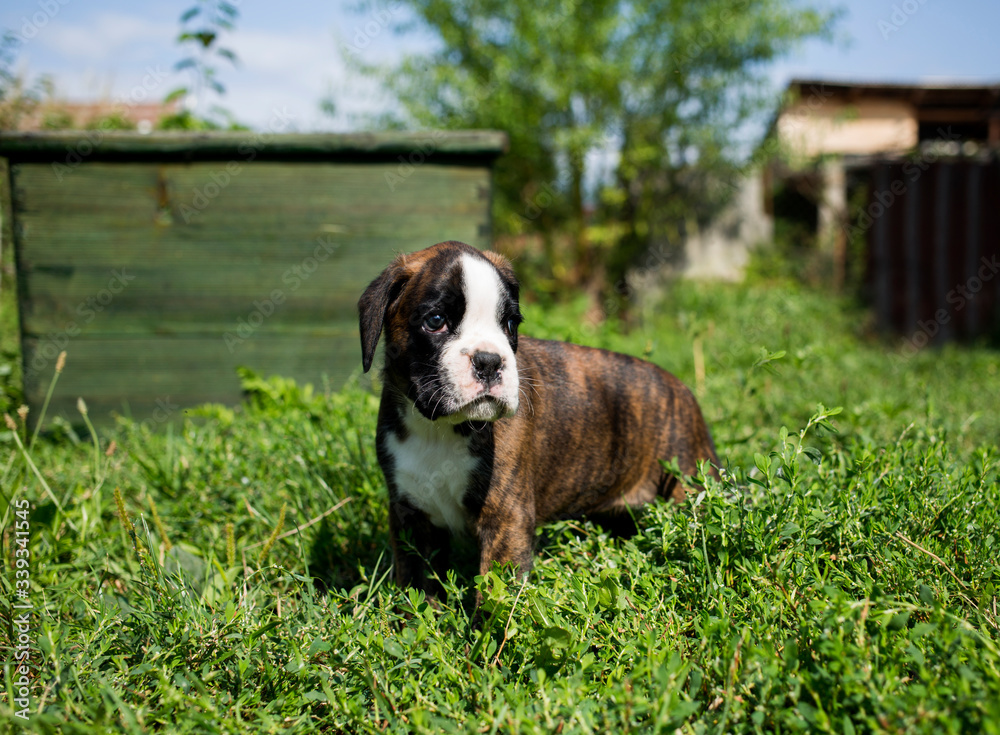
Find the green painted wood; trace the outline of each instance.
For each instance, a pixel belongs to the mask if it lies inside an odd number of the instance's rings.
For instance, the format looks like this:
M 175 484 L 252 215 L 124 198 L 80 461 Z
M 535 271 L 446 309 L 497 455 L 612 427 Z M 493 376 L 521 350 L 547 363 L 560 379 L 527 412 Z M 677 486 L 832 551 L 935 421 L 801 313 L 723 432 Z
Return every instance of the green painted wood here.
M 117 295 L 103 284 L 110 281 L 105 277 L 101 289 L 87 292 L 86 296 L 71 295 L 69 301 L 58 301 L 51 293 L 43 299 L 36 294 L 22 315 L 26 335 L 38 337 L 64 332 L 87 337 L 121 334 L 212 334 L 232 328 L 255 312 L 266 313 L 269 318 L 264 331 L 280 331 L 301 325 L 307 327 L 322 325 L 346 312 L 353 313 L 358 298 L 366 283 L 361 280 L 342 279 L 343 286 L 330 285 L 330 291 L 320 296 L 305 293 L 305 286 L 296 293 L 282 287 L 271 289 L 267 283 L 260 290 L 225 294 L 172 294 L 170 299 L 160 298 L 152 288 L 148 294 L 140 291 L 141 285 L 130 286 Z M 134 276 L 138 285 L 144 274 Z M 131 277 L 134 272 L 126 269 L 125 274 Z
M 13 245 L 13 224 L 12 201 L 10 185 L 10 165 L 6 159 L 0 157 L 0 264 L 7 262 L 9 250 Z
M 338 239 L 403 237 L 397 218 L 401 215 L 412 216 L 423 230 L 432 229 L 435 218 L 481 216 L 489 195 L 489 174 L 485 169 L 433 166 L 418 167 L 409 178 L 390 186 L 384 177 L 393 172 L 390 165 L 279 164 L 260 162 L 233 176 L 221 189 L 214 180 L 224 181 L 225 170 L 206 163 L 182 166 L 130 164 L 90 164 L 61 179 L 45 164 L 14 165 L 15 201 L 24 235 L 36 232 L 49 238 L 43 253 L 62 259 L 73 256 L 78 239 L 108 241 L 96 254 L 122 248 L 132 255 L 178 247 L 224 246 L 228 241 L 239 247 L 250 234 L 257 240 L 271 240 L 310 245 L 319 237 Z M 32 251 L 30 238 L 25 238 L 23 255 L 30 260 L 42 257 Z M 101 192 L 101 207 L 94 208 L 94 191 Z M 56 209 L 61 215 L 56 219 L 49 215 Z
M 72 331 L 88 336 L 128 333 L 169 334 L 211 332 L 236 327 L 238 320 L 281 300 L 265 328 L 270 331 L 303 322 L 323 322 L 352 309 L 361 290 L 397 251 L 418 249 L 448 237 L 487 246 L 489 173 L 486 169 L 429 166 L 418 169 L 393 193 L 385 183 L 386 166 L 259 163 L 231 178 L 224 192 L 185 219 L 185 208 L 192 201 L 177 192 L 200 191 L 219 176 L 216 165 L 204 163 L 186 165 L 92 164 L 61 180 L 45 164 L 19 164 L 14 169 L 19 217 L 22 282 L 28 295 L 23 308 L 24 330 L 30 337 Z
M 410 154 L 417 152 L 432 154 L 436 152 L 469 156 L 484 155 L 494 157 L 506 151 L 508 143 L 506 134 L 498 131 L 435 131 L 336 134 L 274 134 L 251 132 L 163 133 L 143 134 L 131 132 L 63 131 L 44 133 L 0 132 L 0 156 L 15 158 L 41 153 L 57 156 L 55 160 L 64 161 L 68 152 L 75 152 L 85 159 L 94 160 L 111 153 L 140 154 L 205 154 L 242 161 L 252 155 L 258 158 L 265 156 L 279 158 L 303 154 L 326 156 L 341 154 Z
M 267 339 L 250 338 L 231 351 L 221 339 L 83 339 L 72 341 L 66 348 L 68 355 L 66 369 L 60 378 L 52 404 L 53 415 L 63 415 L 75 424 L 81 421 L 75 405 L 78 397 L 85 397 L 91 417 L 102 424 L 111 421 L 113 411 L 125 416 L 126 407 L 132 416 L 140 418 L 151 416 L 158 406 L 173 405 L 184 408 L 206 402 L 238 403 L 242 398 L 236 367 L 247 366 L 265 375 L 285 375 L 323 388 L 324 378 L 336 389 L 353 373 L 360 373 L 359 341 L 355 332 L 271 336 Z M 51 351 L 46 354 L 46 344 L 33 338 L 24 340 L 25 360 L 29 375 L 32 363 L 45 362 L 48 367 L 28 385 L 26 396 L 30 406 L 39 406 L 44 397 L 55 362 Z M 177 409 L 170 418 L 177 419 L 183 414 Z
M 52 403 L 74 421 L 77 396 L 85 397 L 97 421 L 126 406 L 136 418 L 150 416 L 166 398 L 182 407 L 209 400 L 235 404 L 240 398 L 236 365 L 319 384 L 325 374 L 336 388 L 361 365 L 355 303 L 366 285 L 399 252 L 412 251 L 445 239 L 460 239 L 482 248 L 489 245 L 490 172 L 482 157 L 461 160 L 457 153 L 475 148 L 478 155 L 497 142 L 474 136 L 449 143 L 452 155 L 409 168 L 378 158 L 371 162 L 291 159 L 253 162 L 150 160 L 145 156 L 164 141 L 149 143 L 134 162 L 96 156 L 69 170 L 15 152 L 11 169 L 14 238 L 18 254 L 26 397 L 34 407 L 43 399 L 59 350 L 66 349 L 70 358 Z M 309 137 L 281 143 L 290 154 L 316 145 L 325 150 L 388 150 L 402 144 L 398 138 L 322 141 Z M 17 139 L 36 153 L 57 138 Z M 0 152 L 10 152 L 13 138 L 0 134 Z M 118 153 L 130 142 L 116 139 Z

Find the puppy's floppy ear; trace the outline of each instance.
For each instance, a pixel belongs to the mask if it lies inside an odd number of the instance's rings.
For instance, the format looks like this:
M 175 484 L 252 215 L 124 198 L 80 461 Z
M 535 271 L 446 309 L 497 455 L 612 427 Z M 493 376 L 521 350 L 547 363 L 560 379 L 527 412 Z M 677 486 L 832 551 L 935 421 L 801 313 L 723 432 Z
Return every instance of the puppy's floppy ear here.
M 359 318 L 359 327 L 361 342 L 364 372 L 368 372 L 371 367 L 388 308 L 399 294 L 410 274 L 404 269 L 401 257 L 397 259 L 370 283 L 358 302 Z

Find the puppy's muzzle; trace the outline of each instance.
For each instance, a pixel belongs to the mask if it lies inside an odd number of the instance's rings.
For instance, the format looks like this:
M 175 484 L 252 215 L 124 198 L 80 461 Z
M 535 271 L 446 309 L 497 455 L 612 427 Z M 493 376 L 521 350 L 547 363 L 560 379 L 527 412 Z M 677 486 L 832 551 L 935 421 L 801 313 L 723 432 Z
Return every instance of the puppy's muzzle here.
M 500 383 L 502 379 L 501 370 L 503 363 L 501 356 L 492 352 L 478 351 L 472 357 L 472 365 L 475 376 L 487 389 L 492 385 Z

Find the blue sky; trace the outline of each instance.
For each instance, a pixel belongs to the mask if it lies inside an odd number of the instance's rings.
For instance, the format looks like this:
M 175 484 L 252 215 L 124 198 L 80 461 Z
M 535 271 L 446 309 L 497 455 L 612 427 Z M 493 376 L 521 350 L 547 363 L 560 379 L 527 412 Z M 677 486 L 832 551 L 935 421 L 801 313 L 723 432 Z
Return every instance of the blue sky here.
M 392 0 L 381 3 L 381 9 L 354 13 L 352 1 L 327 3 L 304 0 L 241 0 L 237 29 L 225 42 L 242 59 L 239 68 L 222 68 L 221 78 L 228 90 L 221 102 L 242 122 L 264 129 L 278 110 L 292 118 L 294 129 L 305 131 L 321 129 L 346 130 L 356 128 L 356 115 L 385 109 L 390 103 L 371 83 L 350 72 L 340 49 L 354 46 L 367 62 L 390 62 L 406 51 L 431 47 L 434 38 L 420 32 L 402 38 L 391 33 L 387 21 L 403 20 L 405 11 Z M 955 81 L 1000 83 L 1000 3 L 996 0 L 814 0 L 814 5 L 845 8 L 834 43 L 809 42 L 769 70 L 776 90 L 793 77 L 882 81 Z M 170 70 L 182 54 L 174 42 L 180 14 L 192 4 L 192 0 L 138 3 L 133 0 L 5 0 L 0 11 L 0 27 L 23 37 L 18 64 L 31 75 L 50 74 L 60 96 L 71 100 L 122 99 L 146 82 L 151 98 L 158 98 L 186 81 Z M 339 114 L 332 120 L 319 113 L 319 100 L 329 93 L 337 103 Z

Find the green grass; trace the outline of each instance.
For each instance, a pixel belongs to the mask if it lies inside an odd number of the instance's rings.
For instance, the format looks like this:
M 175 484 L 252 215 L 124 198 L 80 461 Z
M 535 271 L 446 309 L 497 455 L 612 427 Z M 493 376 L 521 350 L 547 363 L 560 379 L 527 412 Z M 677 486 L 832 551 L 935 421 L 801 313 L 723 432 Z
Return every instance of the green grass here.
M 0 412 L 13 412 L 20 404 L 21 367 L 20 362 L 20 334 L 17 313 L 16 284 L 14 273 L 12 248 L 3 242 L 0 251 Z M 3 195 L 2 185 L 0 187 L 0 195 Z
M 94 444 L 65 428 L 35 445 L 31 457 L 66 512 L 59 513 L 6 434 L 0 438 L 4 499 L 31 499 L 31 595 L 37 610 L 33 655 L 42 665 L 33 689 L 31 729 L 41 732 L 598 732 L 1000 732 L 1000 637 L 996 601 L 1000 578 L 1000 490 L 998 478 L 1000 359 L 994 350 L 950 347 L 910 358 L 864 336 L 863 315 L 848 305 L 788 285 L 713 286 L 684 284 L 629 334 L 614 320 L 588 328 L 582 304 L 551 311 L 529 306 L 525 331 L 647 355 L 695 386 L 695 343 L 701 344 L 705 367 L 701 401 L 727 468 L 726 477 L 678 507 L 651 505 L 632 540 L 613 539 L 589 524 L 561 523 L 541 531 L 535 569 L 523 585 L 502 569 L 478 580 L 462 572 L 446 581 L 450 595 L 437 607 L 391 583 L 385 491 L 373 448 L 377 397 L 360 387 L 314 393 L 282 380 L 244 375 L 250 398 L 239 411 L 205 406 L 171 429 L 154 435 L 126 422 Z M 5 518 L 1 608 L 13 615 L 14 509 Z M 468 626 L 474 586 L 485 591 L 487 620 L 480 631 Z M 0 702 L 0 718 L 16 727 L 10 686 Z M 116 487 L 136 532 L 118 518 Z M 9 653 L 14 628 L 3 625 L 0 642 Z

